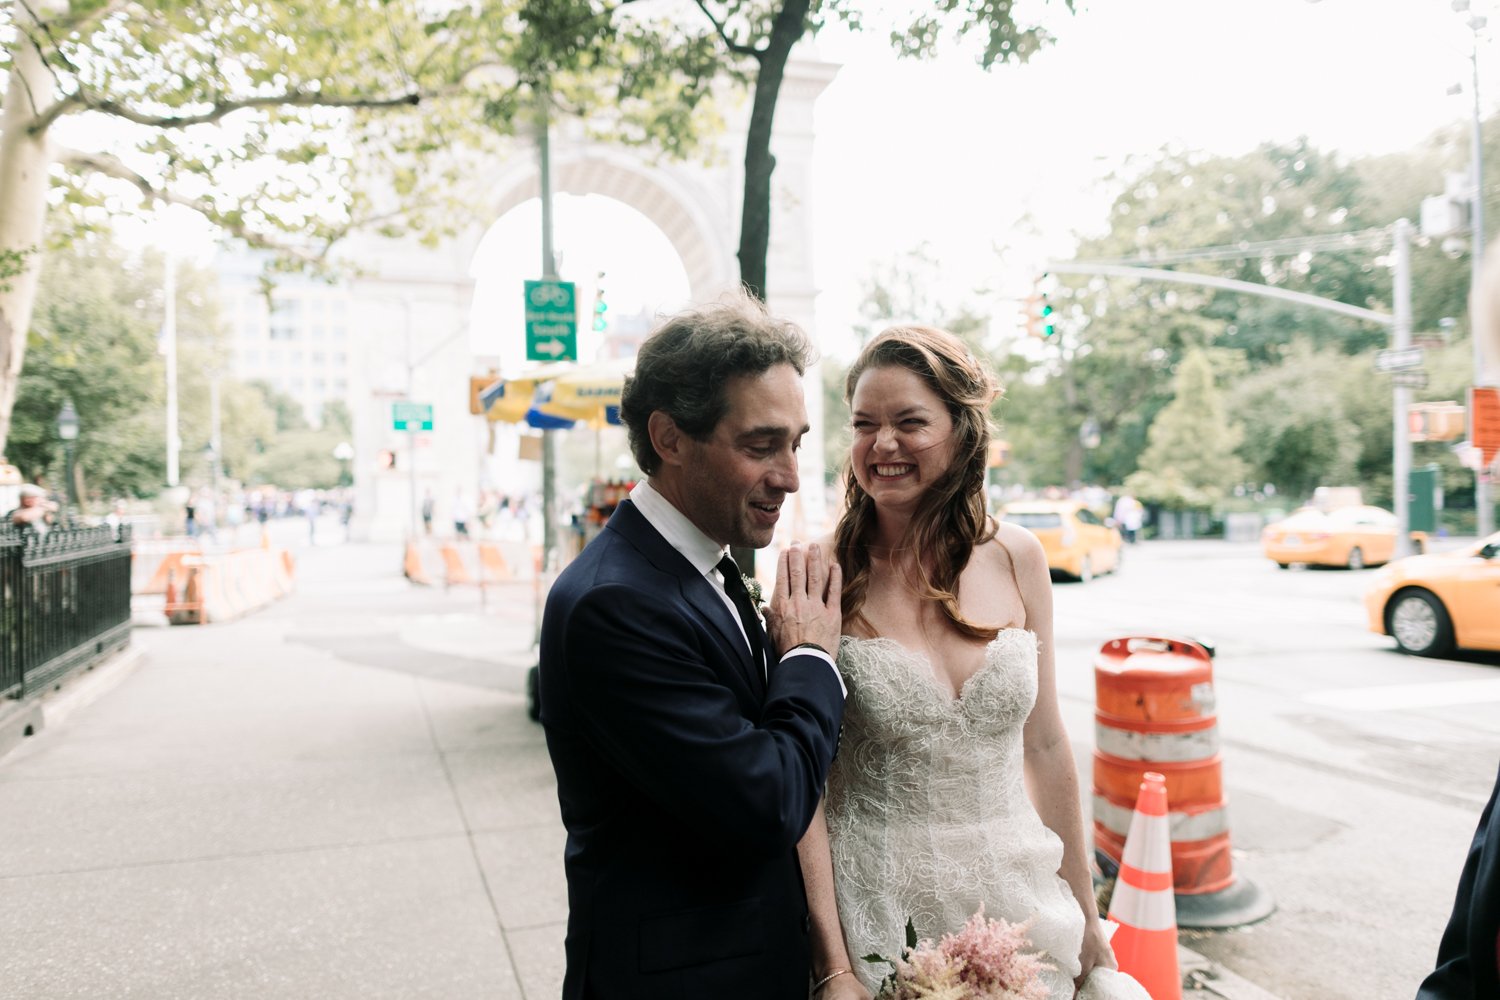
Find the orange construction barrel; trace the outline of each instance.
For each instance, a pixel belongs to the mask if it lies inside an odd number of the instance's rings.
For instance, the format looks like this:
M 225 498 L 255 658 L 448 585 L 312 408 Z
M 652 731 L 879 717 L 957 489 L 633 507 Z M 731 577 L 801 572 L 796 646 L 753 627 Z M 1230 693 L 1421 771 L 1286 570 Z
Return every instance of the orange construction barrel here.
M 1168 800 L 1174 892 L 1181 927 L 1231 927 L 1267 916 L 1274 907 L 1268 896 L 1234 873 L 1217 724 L 1212 655 L 1203 644 L 1184 638 L 1165 636 L 1125 636 L 1104 642 L 1096 660 L 1096 724 L 1093 760 L 1093 825 L 1096 855 L 1103 870 L 1118 868 L 1143 776 L 1148 771 L 1164 775 Z

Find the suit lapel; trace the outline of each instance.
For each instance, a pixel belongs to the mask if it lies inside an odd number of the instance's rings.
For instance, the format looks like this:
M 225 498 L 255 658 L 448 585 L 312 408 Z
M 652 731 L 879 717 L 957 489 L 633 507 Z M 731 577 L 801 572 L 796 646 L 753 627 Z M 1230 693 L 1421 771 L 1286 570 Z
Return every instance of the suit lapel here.
M 635 506 L 627 499 L 620 503 L 606 526 L 620 533 L 658 569 L 676 576 L 684 599 L 705 619 L 712 624 L 756 696 L 762 699 L 766 692 L 766 681 L 762 669 L 753 662 L 739 623 L 707 579 L 657 532 Z M 763 638 L 763 648 L 769 649 L 769 641 Z

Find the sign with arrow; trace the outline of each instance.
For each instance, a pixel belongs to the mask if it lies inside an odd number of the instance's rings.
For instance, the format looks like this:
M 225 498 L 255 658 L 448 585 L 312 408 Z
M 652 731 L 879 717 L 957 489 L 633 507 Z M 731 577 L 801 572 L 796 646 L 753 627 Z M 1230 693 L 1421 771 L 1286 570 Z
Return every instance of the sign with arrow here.
M 528 361 L 557 361 L 577 359 L 577 317 L 575 287 L 574 283 L 554 280 L 527 281 L 525 285 L 524 303 Z
M 411 402 L 394 402 L 392 406 L 392 426 L 395 431 L 431 431 L 433 427 L 433 405 Z
M 1422 368 L 1424 352 L 1421 347 L 1408 347 L 1406 348 L 1381 350 L 1376 354 L 1374 364 L 1375 370 L 1380 373 L 1390 373 L 1413 370 Z

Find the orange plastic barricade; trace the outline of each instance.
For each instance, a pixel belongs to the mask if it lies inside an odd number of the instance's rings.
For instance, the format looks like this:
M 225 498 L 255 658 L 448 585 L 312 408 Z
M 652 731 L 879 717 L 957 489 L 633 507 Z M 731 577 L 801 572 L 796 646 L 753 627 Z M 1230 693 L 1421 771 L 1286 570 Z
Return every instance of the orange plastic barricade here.
M 417 543 L 409 541 L 406 545 L 403 563 L 403 572 L 407 579 L 414 583 L 427 586 L 431 585 L 431 580 L 423 567 L 420 550 Z
M 1123 856 L 1107 917 L 1119 925 L 1111 940 L 1120 971 L 1131 975 L 1154 1000 L 1181 1000 L 1181 979 L 1177 954 L 1178 938 L 1173 888 L 1173 872 L 1168 825 L 1168 784 L 1162 773 L 1145 772 L 1123 850 Z
M 1178 637 L 1128 636 L 1105 642 L 1096 661 L 1096 748 L 1093 755 L 1093 825 L 1096 854 L 1102 870 L 1110 871 L 1120 863 L 1140 784 L 1147 771 L 1161 774 L 1170 808 L 1169 821 L 1173 881 L 1178 923 L 1188 927 L 1229 927 L 1261 919 L 1275 908 L 1269 896 L 1234 872 L 1217 725 L 1212 655 L 1202 644 Z
M 440 551 L 444 566 L 444 579 L 445 587 L 471 584 L 475 581 L 470 575 L 456 546 L 449 544 L 443 544 Z
M 515 577 L 497 546 L 489 543 L 479 543 L 478 548 L 481 574 L 486 580 L 496 582 L 509 581 Z

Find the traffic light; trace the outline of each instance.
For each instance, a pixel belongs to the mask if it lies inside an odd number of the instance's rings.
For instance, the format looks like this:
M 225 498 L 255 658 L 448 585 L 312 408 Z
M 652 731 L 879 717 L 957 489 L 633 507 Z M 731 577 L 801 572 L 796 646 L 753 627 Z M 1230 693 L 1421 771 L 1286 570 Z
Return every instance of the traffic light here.
M 604 276 L 604 272 L 599 272 L 597 276 L 599 283 L 596 289 L 596 295 L 594 305 L 593 330 L 601 332 L 607 328 L 607 320 L 606 315 L 608 307 L 604 295 L 604 289 L 602 283 Z
M 1437 441 L 1453 441 L 1462 438 L 1466 432 L 1466 408 L 1462 405 L 1451 401 L 1412 404 L 1408 410 L 1408 425 L 1412 442 Z
M 1046 340 L 1053 337 L 1057 330 L 1055 318 L 1055 311 L 1049 300 L 1048 294 L 1041 286 L 1041 277 L 1034 282 L 1032 294 L 1026 298 L 1026 327 L 1028 335 Z

